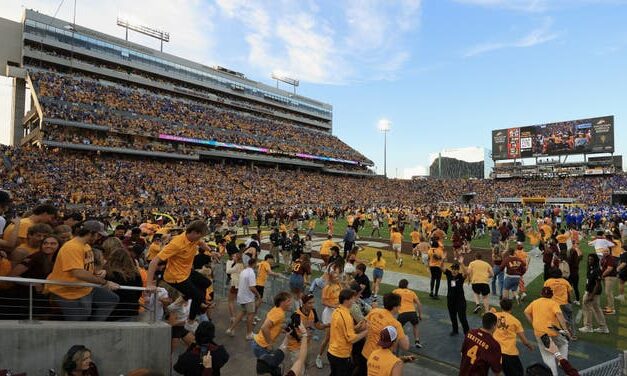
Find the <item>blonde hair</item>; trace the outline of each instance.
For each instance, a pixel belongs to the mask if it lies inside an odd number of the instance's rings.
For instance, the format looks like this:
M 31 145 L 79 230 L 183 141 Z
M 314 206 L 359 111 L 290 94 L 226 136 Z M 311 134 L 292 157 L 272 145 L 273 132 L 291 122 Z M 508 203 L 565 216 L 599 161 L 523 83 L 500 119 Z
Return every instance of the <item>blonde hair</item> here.
M 108 260 L 110 256 L 114 251 L 119 250 L 123 250 L 124 246 L 121 240 L 115 237 L 109 237 L 111 238 L 107 238 L 102 244 L 104 260 Z

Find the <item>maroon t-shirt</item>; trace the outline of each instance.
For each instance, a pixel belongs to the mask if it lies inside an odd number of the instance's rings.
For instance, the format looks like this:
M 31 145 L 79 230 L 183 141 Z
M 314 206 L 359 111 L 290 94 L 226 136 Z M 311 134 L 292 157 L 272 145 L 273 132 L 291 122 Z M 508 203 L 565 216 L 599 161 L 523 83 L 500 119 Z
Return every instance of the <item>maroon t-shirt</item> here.
M 508 255 L 501 263 L 501 269 L 504 270 L 507 275 L 514 276 L 520 276 L 524 275 L 525 271 L 525 265 L 521 259 L 512 255 Z
M 473 329 L 469 331 L 464 340 L 461 351 L 462 358 L 460 368 L 459 376 L 487 376 L 490 369 L 495 373 L 501 372 L 501 349 L 499 343 L 488 333 L 480 329 Z

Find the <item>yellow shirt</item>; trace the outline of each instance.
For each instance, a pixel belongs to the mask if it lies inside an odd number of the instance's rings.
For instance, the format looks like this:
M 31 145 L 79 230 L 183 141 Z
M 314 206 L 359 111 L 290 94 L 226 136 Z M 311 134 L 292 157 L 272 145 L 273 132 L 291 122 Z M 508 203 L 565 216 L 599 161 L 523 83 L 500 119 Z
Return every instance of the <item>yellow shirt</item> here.
M 415 303 L 413 302 L 418 301 L 417 295 L 411 290 L 406 288 L 399 288 L 392 291 L 395 294 L 399 295 L 401 298 L 401 305 L 398 313 L 412 312 L 416 311 Z
M 256 284 L 259 286 L 265 286 L 266 281 L 269 273 L 267 273 L 271 270 L 271 266 L 269 262 L 264 260 L 264 261 L 259 262 L 258 267 L 258 271 L 256 280 Z
M 312 219 L 308 223 L 308 227 L 311 231 L 312 230 L 315 228 L 316 221 Z
M 539 243 L 540 238 L 538 233 L 534 231 L 530 232 L 527 235 L 529 239 L 530 244 L 534 246 L 538 245 Z
M 558 304 L 563 305 L 568 303 L 568 298 L 573 289 L 569 282 L 563 278 L 551 278 L 546 280 L 544 284 L 545 287 L 549 287 L 553 290 L 553 295 L 552 299 L 558 303 Z
M 486 222 L 487 222 L 487 226 L 488 228 L 492 228 L 496 226 L 494 219 L 490 218 L 488 218 Z
M 545 224 L 540 227 L 543 230 L 544 234 L 544 238 L 543 238 L 545 241 L 549 239 L 551 237 L 552 233 L 552 228 L 550 225 L 546 224 Z
M 367 362 L 368 376 L 390 376 L 393 368 L 401 360 L 397 357 L 388 349 L 377 349 L 372 352 Z
M 341 286 L 337 283 L 332 284 L 328 284 L 323 288 L 322 293 L 321 300 L 322 298 L 322 304 L 326 306 L 333 307 L 337 306 L 339 303 L 339 295 L 341 290 Z
M 471 275 L 471 284 L 482 284 L 489 283 L 490 279 L 490 274 L 492 271 L 492 266 L 488 263 L 482 260 L 475 260 L 470 262 L 468 266 L 468 274 Z
M 81 282 L 83 281 L 73 276 L 71 271 L 77 269 L 82 269 L 93 273 L 94 269 L 94 255 L 90 245 L 82 243 L 78 238 L 73 238 L 64 244 L 59 251 L 52 271 L 47 279 L 56 281 L 75 282 Z M 79 299 L 91 293 L 92 287 L 78 287 L 54 285 L 47 285 L 48 291 L 64 299 L 71 300 Z
M 162 245 L 160 244 L 152 242 L 148 250 L 147 259 L 147 260 L 152 261 L 150 260 L 154 259 L 161 250 L 162 249 Z
M 164 280 L 169 283 L 177 283 L 185 281 L 190 275 L 193 263 L 193 260 L 198 251 L 198 243 L 189 241 L 186 236 L 185 232 L 172 238 L 172 239 L 156 256 L 161 260 L 168 261 L 166 267 L 164 274 Z
M 270 338 L 266 339 L 261 330 L 257 333 L 254 337 L 255 342 L 260 346 L 264 348 L 270 347 L 271 345 L 280 334 L 282 329 L 283 323 L 285 320 L 285 312 L 281 308 L 277 307 L 273 307 L 266 315 L 266 320 L 270 320 L 272 324 L 270 331 Z
M 378 343 L 380 339 L 380 332 L 387 326 L 393 326 L 396 328 L 398 335 L 398 340 L 405 338 L 404 330 L 399 322 L 391 313 L 391 312 L 384 308 L 373 308 L 366 317 L 368 324 L 368 332 L 362 353 L 363 356 L 367 359 L 374 350 L 379 349 Z
M 414 230 L 410 234 L 411 241 L 413 244 L 420 243 L 421 239 L 421 236 L 419 232 Z
M 380 260 L 379 260 L 376 258 L 375 258 L 371 261 L 370 266 L 375 267 L 373 268 L 385 269 L 386 263 L 385 259 L 382 256 Z
M 35 224 L 29 217 L 20 219 L 20 224 L 18 236 L 18 244 L 25 243 L 27 238 L 28 229 Z M 15 225 L 11 222 L 5 229 L 3 233 L 3 240 L 8 241 L 12 235 Z
M 444 254 L 442 248 L 429 248 L 428 254 L 429 264 L 430 267 L 438 267 L 442 265 L 443 263 Z
M 353 320 L 349 309 L 342 305 L 335 309 L 332 315 L 330 326 L 330 338 L 328 348 L 329 353 L 339 358 L 349 358 L 351 355 L 352 345 L 352 341 L 356 339 L 357 335 L 355 332 Z
M 556 317 L 557 313 L 561 313 L 560 305 L 552 299 L 541 297 L 531 302 L 524 311 L 527 314 L 532 314 L 532 324 L 535 336 L 540 338 L 543 334 L 547 334 L 552 337 L 557 336 L 557 332 L 548 328 L 551 326 L 559 327 L 559 322 Z
M 39 247 L 32 247 L 26 242 L 21 244 L 15 249 L 21 249 L 27 252 L 28 256 L 30 256 L 34 254 L 35 253 L 39 252 Z
M 514 356 L 519 355 L 519 352 L 516 345 L 516 340 L 517 334 L 524 331 L 520 321 L 508 312 L 497 312 L 493 309 L 493 313 L 497 316 L 497 323 L 495 332 L 493 334 L 494 339 L 500 344 L 502 353 L 508 355 Z
M 392 244 L 401 244 L 402 242 L 402 234 L 399 232 L 393 232 L 390 237 Z
M 321 244 L 320 251 L 320 255 L 330 255 L 330 250 L 335 244 L 334 240 L 328 239 Z
M 567 243 L 567 241 L 570 237 L 568 234 L 564 233 L 565 234 L 560 234 L 556 236 L 556 241 L 557 239 L 558 243 L 565 244 Z
M 611 255 L 615 257 L 620 257 L 620 256 L 622 252 L 622 241 L 617 239 L 613 239 L 612 241 L 615 245 L 615 246 L 611 248 Z

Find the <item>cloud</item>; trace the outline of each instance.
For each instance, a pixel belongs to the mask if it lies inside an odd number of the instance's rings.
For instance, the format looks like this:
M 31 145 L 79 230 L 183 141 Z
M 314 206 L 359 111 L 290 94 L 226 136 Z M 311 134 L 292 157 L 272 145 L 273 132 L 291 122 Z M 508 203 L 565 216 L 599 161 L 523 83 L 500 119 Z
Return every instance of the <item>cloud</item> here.
M 418 23 L 421 0 L 404 0 L 393 3 L 380 0 L 349 1 L 345 3 L 328 3 L 324 8 L 314 2 L 285 1 L 271 4 L 263 1 L 217 0 L 217 4 L 226 18 L 240 23 L 243 27 L 243 37 L 248 47 L 248 64 L 263 75 L 276 70 L 300 80 L 318 83 L 339 84 L 356 81 L 386 79 L 392 79 L 411 57 L 404 38 L 415 29 Z
M 501 8 L 505 9 L 529 12 L 540 12 L 546 10 L 548 5 L 548 0 L 455 0 L 456 2 L 464 4 L 493 8 Z
M 541 26 L 531 31 L 526 35 L 516 40 L 508 42 L 491 42 L 479 44 L 470 48 L 464 53 L 464 57 L 474 57 L 485 53 L 508 48 L 528 48 L 548 42 L 557 38 L 559 35 L 551 30 L 552 20 L 547 17 Z
M 420 165 L 416 165 L 416 166 L 408 168 L 404 168 L 403 171 L 403 178 L 406 179 L 410 179 L 414 176 L 428 176 L 428 169 L 426 166 Z

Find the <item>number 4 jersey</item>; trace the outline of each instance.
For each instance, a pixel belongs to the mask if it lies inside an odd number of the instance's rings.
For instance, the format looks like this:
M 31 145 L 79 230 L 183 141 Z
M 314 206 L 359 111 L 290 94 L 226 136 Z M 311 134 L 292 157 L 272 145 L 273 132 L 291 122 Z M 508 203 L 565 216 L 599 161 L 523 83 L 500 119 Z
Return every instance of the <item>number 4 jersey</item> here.
M 491 334 L 480 329 L 474 329 L 469 331 L 465 338 L 461 352 L 462 357 L 459 376 L 487 376 L 490 369 L 495 373 L 501 372 L 501 349 L 499 343 L 493 338 Z

